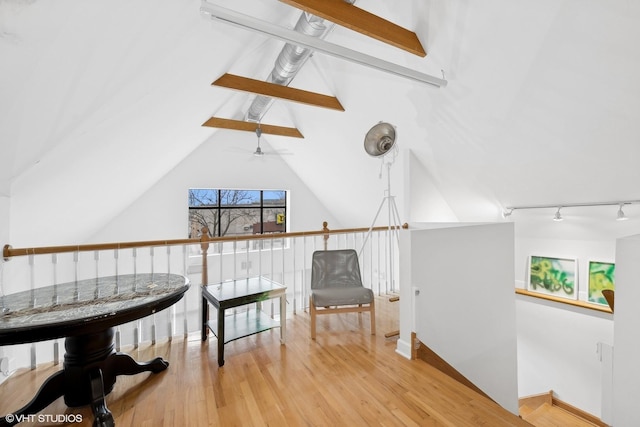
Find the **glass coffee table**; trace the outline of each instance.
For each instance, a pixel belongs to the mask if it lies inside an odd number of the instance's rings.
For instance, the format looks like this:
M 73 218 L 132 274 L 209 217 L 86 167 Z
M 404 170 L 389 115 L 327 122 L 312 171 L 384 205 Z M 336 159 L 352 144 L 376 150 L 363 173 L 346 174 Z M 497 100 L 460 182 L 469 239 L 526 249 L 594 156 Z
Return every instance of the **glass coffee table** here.
M 234 340 L 278 327 L 280 327 L 280 343 L 285 344 L 286 328 L 286 286 L 263 277 L 248 278 L 228 281 L 202 286 L 202 341 L 206 341 L 208 329 L 212 331 L 218 340 L 217 349 L 219 366 L 224 366 L 224 345 Z M 261 303 L 272 298 L 280 298 L 280 321 L 275 320 L 261 311 Z M 256 302 L 256 307 L 231 315 L 224 315 L 227 309 L 248 305 Z M 216 308 L 217 314 L 214 318 L 209 319 L 209 304 Z
M 169 363 L 159 357 L 149 362 L 139 363 L 127 354 L 115 352 L 114 339 L 115 326 L 150 315 L 169 307 L 181 299 L 189 287 L 189 280 L 181 275 L 156 273 L 104 277 L 54 285 L 16 293 L 0 297 L 0 345 L 22 344 L 65 337 L 65 351 L 63 369 L 55 373 L 44 382 L 34 398 L 25 406 L 0 418 L 0 426 L 17 424 L 27 415 L 39 412 L 62 395 L 68 407 L 91 405 L 95 418 L 94 426 L 114 426 L 113 418 L 105 403 L 105 395 L 111 392 L 119 375 L 132 375 L 147 371 L 157 373 L 167 369 Z

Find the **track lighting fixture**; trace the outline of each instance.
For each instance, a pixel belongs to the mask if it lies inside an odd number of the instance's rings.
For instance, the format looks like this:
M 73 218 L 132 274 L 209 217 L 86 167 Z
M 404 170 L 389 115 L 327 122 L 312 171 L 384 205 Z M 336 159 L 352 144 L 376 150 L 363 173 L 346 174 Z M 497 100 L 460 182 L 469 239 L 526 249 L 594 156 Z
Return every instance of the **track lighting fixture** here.
M 558 208 L 553 218 L 554 221 L 558 221 L 558 222 L 563 220 L 563 216 L 562 218 L 560 211 L 561 207 L 558 207 Z
M 617 217 L 616 219 L 617 221 L 621 221 L 628 220 L 628 218 L 625 214 L 623 210 L 623 207 L 624 203 L 622 203 L 619 205 L 619 209 L 617 213 Z
M 510 209 L 503 210 L 502 213 L 502 217 L 505 219 L 509 217 L 513 212 L 513 208 L 508 208 Z
M 585 203 L 580 203 L 556 205 L 519 206 L 507 207 L 502 211 L 502 217 L 506 219 L 516 210 L 541 209 L 546 209 L 555 208 L 556 212 L 552 219 L 555 221 L 562 221 L 563 219 L 560 210 L 564 208 L 581 207 L 612 206 L 618 206 L 619 208 L 617 212 L 616 220 L 621 221 L 628 220 L 629 218 L 623 210 L 624 205 L 640 204 L 640 200 L 628 200 L 624 201 L 601 202 Z

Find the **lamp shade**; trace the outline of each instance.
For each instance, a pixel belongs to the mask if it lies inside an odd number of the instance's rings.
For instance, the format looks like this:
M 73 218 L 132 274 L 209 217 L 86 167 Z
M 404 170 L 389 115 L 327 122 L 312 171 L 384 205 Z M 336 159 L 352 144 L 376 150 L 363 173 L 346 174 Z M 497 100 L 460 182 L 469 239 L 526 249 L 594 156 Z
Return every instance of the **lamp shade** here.
M 365 150 L 370 156 L 377 157 L 383 156 L 392 149 L 395 144 L 396 138 L 396 132 L 394 126 L 388 123 L 380 122 L 370 129 L 365 136 L 364 145 Z

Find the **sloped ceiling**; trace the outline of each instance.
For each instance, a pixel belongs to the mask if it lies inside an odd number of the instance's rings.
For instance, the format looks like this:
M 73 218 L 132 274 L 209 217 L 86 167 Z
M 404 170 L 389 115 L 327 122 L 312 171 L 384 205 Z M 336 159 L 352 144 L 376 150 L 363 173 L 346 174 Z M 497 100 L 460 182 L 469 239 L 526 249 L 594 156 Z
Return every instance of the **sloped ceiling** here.
M 426 58 L 417 57 L 337 25 L 325 40 L 435 76 L 445 75 L 449 85 L 438 89 L 317 53 L 303 68 L 290 86 L 336 96 L 347 111 L 339 112 L 276 101 L 263 120 L 300 129 L 306 138 L 269 137 L 270 148 L 289 151 L 284 160 L 327 205 L 340 206 L 344 225 L 366 225 L 382 194 L 376 180 L 380 165 L 364 152 L 361 144 L 367 131 L 380 120 L 396 125 L 400 149 L 410 150 L 460 220 L 496 220 L 503 206 L 640 199 L 640 78 L 640 25 L 640 3 L 625 0 L 597 1 L 582 0 L 522 2 L 491 0 L 481 2 L 409 0 L 402 1 L 358 0 L 356 5 L 417 33 L 428 54 Z M 0 195 L 10 196 L 14 207 L 23 213 L 43 204 L 83 210 L 97 225 L 110 220 L 218 130 L 199 126 L 212 115 L 240 119 L 252 96 L 211 86 L 211 82 L 226 72 L 265 80 L 283 43 L 239 28 L 208 20 L 200 11 L 200 2 L 192 0 L 158 1 L 4 0 L 0 4 Z M 301 12 L 276 0 L 210 1 L 214 3 L 291 29 Z M 353 203 L 354 194 L 367 203 Z

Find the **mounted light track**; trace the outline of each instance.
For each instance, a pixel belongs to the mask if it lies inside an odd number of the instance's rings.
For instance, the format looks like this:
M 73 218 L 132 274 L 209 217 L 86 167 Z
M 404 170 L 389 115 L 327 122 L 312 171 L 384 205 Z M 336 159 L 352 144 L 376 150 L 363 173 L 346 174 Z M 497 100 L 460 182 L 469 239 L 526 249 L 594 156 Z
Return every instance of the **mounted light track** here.
M 211 117 L 201 126 L 210 127 L 255 132 L 258 126 L 261 128 L 261 133 L 275 135 L 299 138 L 304 138 L 304 137 L 297 128 L 292 128 L 273 125 L 263 124 L 258 125 L 256 122 L 249 122 L 215 117 Z
M 560 221 L 564 220 L 559 210 L 566 208 L 585 207 L 608 206 L 619 206 L 617 213 L 616 219 L 620 221 L 628 219 L 623 210 L 624 205 L 640 204 L 640 200 L 626 200 L 624 201 L 596 202 L 584 203 L 577 203 L 546 205 L 520 206 L 507 207 L 503 210 L 502 215 L 505 219 L 513 214 L 515 210 L 547 209 L 557 209 L 553 219 L 556 221 Z
M 345 110 L 337 98 L 329 96 L 276 84 L 226 73 L 212 83 L 212 85 L 224 87 L 292 101 L 309 105 L 317 106 L 341 111 Z
M 272 24 L 204 1 L 201 6 L 201 12 L 209 15 L 213 19 L 248 30 L 269 36 L 342 59 L 401 77 L 438 87 L 445 87 L 448 81 L 423 73 L 346 48 Z
M 415 33 L 342 0 L 279 0 L 284 3 L 333 22 L 347 28 L 422 57 L 426 57 L 426 52 Z

